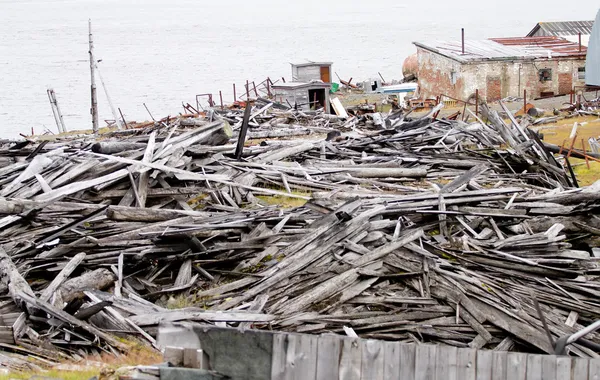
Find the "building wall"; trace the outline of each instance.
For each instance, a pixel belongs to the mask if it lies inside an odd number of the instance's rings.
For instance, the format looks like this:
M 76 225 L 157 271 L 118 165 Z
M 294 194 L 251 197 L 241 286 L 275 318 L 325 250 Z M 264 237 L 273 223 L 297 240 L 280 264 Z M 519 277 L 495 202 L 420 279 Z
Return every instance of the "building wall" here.
M 310 110 L 309 97 L 309 90 L 316 88 L 289 89 L 273 88 L 273 92 L 274 100 L 283 104 L 287 105 L 287 101 L 292 107 L 296 104 L 298 104 L 298 108 L 302 110 Z M 317 88 L 325 91 L 325 112 L 329 114 L 330 105 L 330 101 L 329 92 L 327 89 L 319 88 Z
M 475 62 L 466 64 L 461 63 L 425 49 L 418 48 L 418 61 L 419 65 L 418 76 L 420 96 L 425 98 L 434 97 L 442 94 L 460 99 L 467 99 L 475 94 L 477 88 L 481 98 L 492 101 L 504 98 L 508 96 L 521 97 L 526 88 L 528 98 L 542 97 L 542 93 L 568 94 L 575 85 L 583 85 L 584 80 L 578 79 L 578 67 L 585 67 L 585 59 L 581 58 L 555 59 L 545 59 L 509 61 Z M 551 69 L 551 81 L 540 81 L 540 73 L 541 69 Z
M 292 80 L 296 82 L 310 82 L 314 80 L 321 80 L 321 67 L 327 67 L 327 65 L 310 65 L 308 66 L 302 66 L 298 67 L 296 66 L 292 66 Z M 331 70 L 331 66 L 329 66 L 330 75 L 332 75 Z

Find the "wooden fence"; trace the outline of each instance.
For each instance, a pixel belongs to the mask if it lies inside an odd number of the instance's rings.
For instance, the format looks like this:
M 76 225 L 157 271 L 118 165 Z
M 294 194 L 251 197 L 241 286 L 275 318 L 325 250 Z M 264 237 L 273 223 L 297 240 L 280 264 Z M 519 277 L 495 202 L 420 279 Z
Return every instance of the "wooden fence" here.
M 344 337 L 337 335 L 314 335 L 270 332 L 209 327 L 196 325 L 190 327 L 198 337 L 200 347 L 208 355 L 211 368 L 234 379 L 254 380 L 259 379 L 286 380 L 290 379 L 315 380 L 386 380 L 390 379 L 417 380 L 574 380 L 600 379 L 600 359 L 587 359 L 559 356 L 480 350 L 423 344 L 419 345 Z

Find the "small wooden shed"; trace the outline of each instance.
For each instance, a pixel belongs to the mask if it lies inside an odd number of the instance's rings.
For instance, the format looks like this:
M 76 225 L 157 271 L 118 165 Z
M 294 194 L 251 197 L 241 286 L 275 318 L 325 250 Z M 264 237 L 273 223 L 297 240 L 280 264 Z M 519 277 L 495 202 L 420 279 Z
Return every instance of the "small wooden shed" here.
M 310 63 L 295 64 L 291 64 L 292 68 L 292 81 L 297 82 L 310 82 L 315 80 L 319 80 L 325 83 L 331 83 L 331 72 L 332 62 L 308 62 Z
M 305 110 L 316 109 L 324 107 L 326 113 L 330 113 L 330 104 L 329 91 L 331 86 L 330 83 L 325 83 L 318 81 L 312 82 L 291 82 L 278 84 L 272 86 L 272 92 L 276 101 L 284 104 L 288 104 L 301 110 Z

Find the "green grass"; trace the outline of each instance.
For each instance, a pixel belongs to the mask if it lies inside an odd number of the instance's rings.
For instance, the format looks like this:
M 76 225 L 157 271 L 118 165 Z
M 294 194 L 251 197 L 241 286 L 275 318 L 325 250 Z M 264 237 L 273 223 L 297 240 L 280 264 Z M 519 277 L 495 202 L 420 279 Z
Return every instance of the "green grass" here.
M 52 370 L 41 372 L 12 372 L 7 375 L 0 375 L 0 380 L 19 379 L 29 379 L 33 376 L 38 376 L 44 378 L 48 378 L 68 380 L 87 380 L 91 378 L 100 374 L 100 369 L 92 369 L 94 370 L 82 371 L 66 371 Z

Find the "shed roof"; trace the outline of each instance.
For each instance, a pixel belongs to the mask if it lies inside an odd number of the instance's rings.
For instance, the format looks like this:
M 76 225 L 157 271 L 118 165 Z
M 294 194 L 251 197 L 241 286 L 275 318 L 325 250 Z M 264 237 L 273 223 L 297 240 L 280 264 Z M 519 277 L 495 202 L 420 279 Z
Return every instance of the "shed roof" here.
M 552 36 L 547 36 L 543 37 L 533 37 L 499 38 L 484 40 L 465 40 L 465 53 L 462 54 L 461 41 L 438 41 L 430 43 L 413 42 L 417 46 L 432 51 L 463 63 L 492 60 L 523 60 L 544 59 L 566 57 L 577 57 L 584 58 L 587 50 L 584 45 L 579 52 L 579 45 L 566 39 Z
M 279 83 L 270 87 L 273 89 L 291 89 L 312 88 L 310 87 L 319 88 L 331 88 L 331 83 L 326 83 L 319 81 L 314 81 L 312 82 L 295 82 Z
M 322 61 L 324 62 L 312 62 L 300 63 L 294 64 L 296 63 L 291 63 L 292 66 L 296 67 L 315 66 L 330 66 L 334 63 L 330 62 Z
M 592 28 L 594 23 L 593 19 L 588 21 L 571 21 L 549 22 L 540 22 L 526 35 L 529 37 L 534 36 L 541 29 L 545 35 L 554 36 L 571 36 L 580 34 L 587 35 L 591 34 Z

